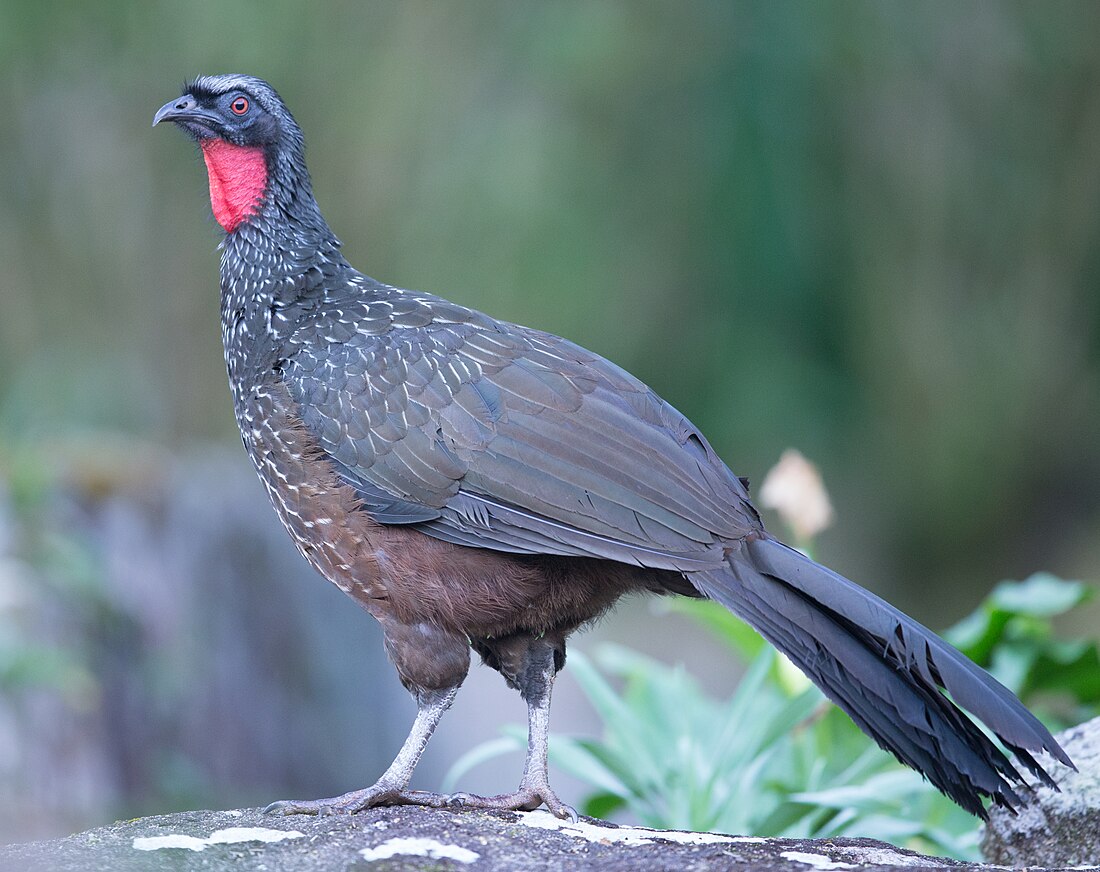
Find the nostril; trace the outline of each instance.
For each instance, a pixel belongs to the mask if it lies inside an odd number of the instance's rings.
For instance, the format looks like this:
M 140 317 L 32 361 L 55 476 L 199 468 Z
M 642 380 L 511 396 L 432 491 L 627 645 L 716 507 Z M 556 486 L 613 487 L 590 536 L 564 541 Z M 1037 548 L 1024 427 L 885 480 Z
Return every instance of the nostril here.
M 181 99 L 175 106 L 176 109 L 184 109 L 189 108 L 189 102 L 185 99 Z

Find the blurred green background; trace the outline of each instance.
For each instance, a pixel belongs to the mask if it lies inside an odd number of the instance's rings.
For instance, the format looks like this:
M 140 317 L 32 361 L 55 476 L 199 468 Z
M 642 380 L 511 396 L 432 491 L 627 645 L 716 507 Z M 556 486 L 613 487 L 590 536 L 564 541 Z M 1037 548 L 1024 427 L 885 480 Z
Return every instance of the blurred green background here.
M 1100 570 L 1100 4 L 1081 2 L 434 2 L 0 2 L 0 810 L 0 837 L 31 838 L 132 814 L 278 798 L 272 791 L 332 793 L 364 785 L 395 750 L 412 714 L 392 680 L 365 619 L 306 570 L 279 532 L 237 442 L 218 336 L 216 227 L 197 150 L 174 130 L 149 130 L 152 113 L 196 73 L 245 71 L 271 80 L 305 129 L 317 197 L 353 264 L 382 281 L 441 293 L 494 315 L 563 334 L 632 370 L 698 424 L 735 471 L 758 481 L 784 448 L 795 445 L 820 466 L 840 520 L 818 543 L 818 557 L 936 627 L 960 618 L 996 581 L 1042 570 L 1094 580 Z M 609 635 L 684 631 L 679 621 L 631 608 L 589 636 Z M 651 641 L 668 658 L 688 641 Z

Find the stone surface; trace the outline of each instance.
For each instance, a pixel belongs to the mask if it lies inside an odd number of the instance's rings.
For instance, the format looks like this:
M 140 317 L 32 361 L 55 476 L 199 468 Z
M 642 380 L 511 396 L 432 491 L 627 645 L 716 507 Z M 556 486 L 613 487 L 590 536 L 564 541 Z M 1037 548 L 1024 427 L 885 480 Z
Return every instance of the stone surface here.
M 756 838 L 620 827 L 586 818 L 575 824 L 556 820 L 546 812 L 490 813 L 398 807 L 374 809 L 352 816 L 308 817 L 272 817 L 253 809 L 223 812 L 196 811 L 121 822 L 62 839 L 0 847 L 0 871 L 16 872 L 88 872 L 95 869 L 116 872 L 220 872 L 291 872 L 346 870 L 502 870 L 507 872 L 585 870 L 645 872 L 649 870 L 780 870 L 784 871 L 925 869 L 979 870 L 992 868 L 919 855 L 873 840 L 849 839 L 818 841 Z
M 1039 763 L 1056 777 L 1061 793 L 1042 786 L 1035 788 L 1033 801 L 1014 816 L 999 808 L 990 810 L 990 820 L 983 833 L 982 846 L 983 856 L 992 863 L 1019 866 L 1069 867 L 1100 863 L 1100 717 L 1056 735 L 1058 740 L 1078 768 L 1077 773 L 1058 764 L 1046 755 L 1038 755 Z

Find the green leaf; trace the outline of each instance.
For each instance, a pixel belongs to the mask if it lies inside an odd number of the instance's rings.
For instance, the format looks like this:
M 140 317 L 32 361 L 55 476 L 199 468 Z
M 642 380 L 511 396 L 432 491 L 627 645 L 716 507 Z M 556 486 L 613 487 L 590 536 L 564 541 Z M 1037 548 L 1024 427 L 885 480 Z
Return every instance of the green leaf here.
M 945 639 L 978 664 L 986 664 L 992 650 L 1001 638 L 1012 616 L 1006 612 L 992 609 L 986 602 L 968 616 L 943 633 Z
M 660 768 L 643 735 L 649 731 L 646 726 L 599 674 L 587 658 L 577 652 L 570 657 L 573 675 L 600 716 L 612 739 L 612 744 L 618 746 L 626 758 L 631 760 L 637 777 L 641 783 L 654 790 L 662 785 Z
M 1039 617 L 1050 617 L 1064 613 L 1086 601 L 1091 595 L 1089 588 L 1081 582 L 1063 580 L 1049 573 L 1036 573 L 1023 582 L 1003 582 L 995 588 L 988 601 L 993 608 L 1014 614 L 1029 615 Z
M 623 799 L 629 797 L 633 792 L 616 774 L 614 770 L 621 767 L 607 764 L 606 758 L 602 759 L 598 754 L 593 752 L 591 744 L 568 737 L 554 735 L 551 740 L 549 756 L 552 763 L 578 777 L 582 778 L 590 784 L 608 794 L 612 794 Z
M 1080 605 L 1092 597 L 1093 592 L 1089 586 L 1077 581 L 1065 581 L 1047 573 L 1038 573 L 1023 582 L 1003 582 L 996 587 L 977 610 L 944 633 L 944 637 L 969 657 L 982 665 L 989 665 L 995 648 L 1010 639 L 1027 637 L 1040 641 L 1050 638 L 1052 634 L 1050 619 Z
M 870 811 L 880 809 L 892 802 L 922 790 L 924 783 L 920 775 L 912 770 L 892 766 L 889 770 L 872 776 L 859 783 L 841 783 L 829 788 L 812 792 L 799 792 L 792 794 L 791 798 L 798 802 L 841 809 L 849 808 Z
M 1068 691 L 1078 703 L 1095 704 L 1100 703 L 1100 654 L 1095 643 L 1078 640 L 1069 642 L 1051 642 L 1033 664 L 1022 690 L 1025 695 L 1051 691 Z
M 597 793 L 587 796 L 582 805 L 582 814 L 592 817 L 602 819 L 608 818 L 626 806 L 626 801 L 620 796 L 610 793 Z

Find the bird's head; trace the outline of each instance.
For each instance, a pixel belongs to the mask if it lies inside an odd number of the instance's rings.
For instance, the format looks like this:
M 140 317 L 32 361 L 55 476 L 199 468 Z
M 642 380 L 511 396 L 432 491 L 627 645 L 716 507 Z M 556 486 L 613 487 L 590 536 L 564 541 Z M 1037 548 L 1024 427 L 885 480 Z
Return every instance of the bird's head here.
M 202 151 L 208 170 L 212 210 L 217 220 L 227 232 L 232 232 L 246 219 L 258 213 L 264 201 L 281 189 L 294 197 L 309 192 L 309 181 L 304 162 L 302 133 L 280 97 L 268 83 L 256 77 L 230 74 L 198 77 L 185 85 L 181 96 L 163 105 L 154 116 L 153 125 L 166 121 L 174 122 L 196 140 Z

